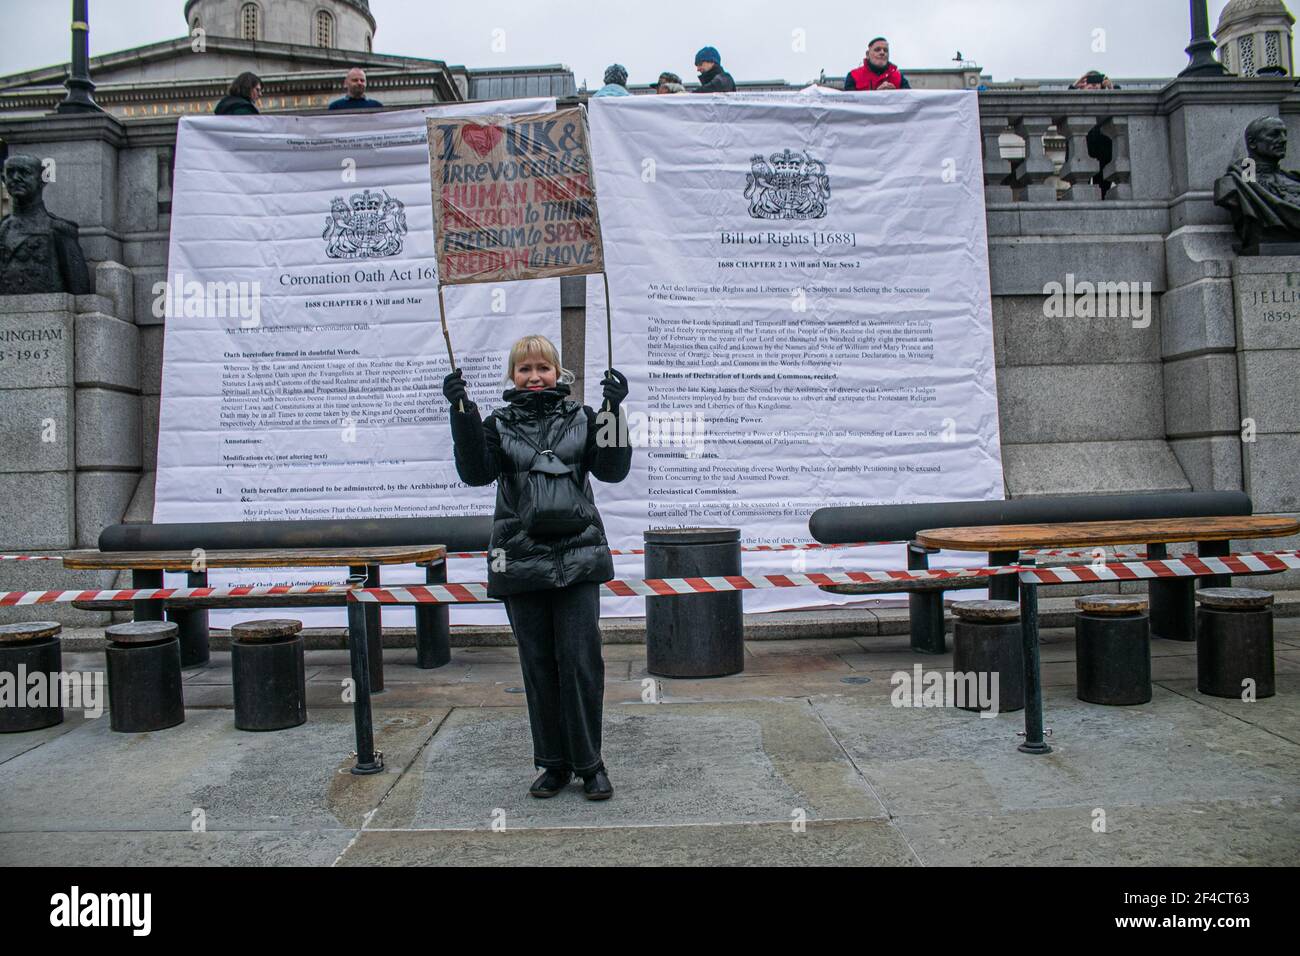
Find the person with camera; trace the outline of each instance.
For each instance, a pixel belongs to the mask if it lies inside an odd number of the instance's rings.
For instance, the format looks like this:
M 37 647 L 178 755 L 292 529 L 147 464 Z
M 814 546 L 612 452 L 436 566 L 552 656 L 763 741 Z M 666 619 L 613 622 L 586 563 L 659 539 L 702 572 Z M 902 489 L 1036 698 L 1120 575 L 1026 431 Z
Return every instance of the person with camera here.
M 488 596 L 503 600 L 519 651 L 533 744 L 534 765 L 542 771 L 528 792 L 539 799 L 557 795 L 578 775 L 582 778 L 585 798 L 606 800 L 614 793 L 601 754 L 604 672 L 599 625 L 599 585 L 614 578 L 613 562 L 589 478 L 616 484 L 629 474 L 632 451 L 620 406 L 629 393 L 626 376 L 611 368 L 601 382 L 605 406 L 599 413 L 568 398 L 574 375 L 561 367 L 557 348 L 545 336 L 529 335 L 514 343 L 507 359 L 505 405 L 482 420 L 458 368 L 444 379 L 443 392 L 449 403 L 455 462 L 460 479 L 472 487 L 498 483 L 488 560 Z

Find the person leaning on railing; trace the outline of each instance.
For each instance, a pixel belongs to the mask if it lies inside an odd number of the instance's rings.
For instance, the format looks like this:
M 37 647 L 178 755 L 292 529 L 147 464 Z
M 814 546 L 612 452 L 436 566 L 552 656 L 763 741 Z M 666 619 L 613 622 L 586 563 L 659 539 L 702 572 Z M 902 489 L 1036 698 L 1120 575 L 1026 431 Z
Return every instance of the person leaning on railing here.
M 1104 178 L 1103 171 L 1113 160 L 1113 142 L 1104 134 L 1099 124 L 1092 126 L 1087 135 L 1087 147 L 1089 157 L 1098 161 L 1099 171 L 1093 178 L 1092 183 L 1100 187 L 1104 196 L 1109 187 Z M 1118 90 L 1123 88 L 1112 82 L 1108 76 L 1098 71 L 1089 71 L 1068 88 L 1072 90 Z
M 890 61 L 890 49 L 888 40 L 883 37 L 877 37 L 870 42 L 862 65 L 846 74 L 844 91 L 863 91 L 905 89 L 911 89 L 910 84 L 899 68 Z
M 232 81 L 227 94 L 216 106 L 213 112 L 217 115 L 255 115 L 259 113 L 258 104 L 261 97 L 261 80 L 254 72 L 243 72 Z

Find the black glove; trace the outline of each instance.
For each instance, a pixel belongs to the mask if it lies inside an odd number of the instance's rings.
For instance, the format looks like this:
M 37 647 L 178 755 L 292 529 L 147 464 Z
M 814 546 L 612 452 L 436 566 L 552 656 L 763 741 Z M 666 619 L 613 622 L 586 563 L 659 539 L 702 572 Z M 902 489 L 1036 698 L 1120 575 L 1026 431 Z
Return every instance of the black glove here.
M 443 393 L 448 402 L 454 407 L 458 407 L 463 402 L 467 407 L 470 403 L 467 392 L 467 387 L 460 369 L 456 369 L 444 378 L 443 387 Z
M 626 399 L 629 393 L 628 380 L 622 373 L 615 369 L 609 369 L 602 380 L 603 394 L 611 409 L 617 409 L 622 401 Z

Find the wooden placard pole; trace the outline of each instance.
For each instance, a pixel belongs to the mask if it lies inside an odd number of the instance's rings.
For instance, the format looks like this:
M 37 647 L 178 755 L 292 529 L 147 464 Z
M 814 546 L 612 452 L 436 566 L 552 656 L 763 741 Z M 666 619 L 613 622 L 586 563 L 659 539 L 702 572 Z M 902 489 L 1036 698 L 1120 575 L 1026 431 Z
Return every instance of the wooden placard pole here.
M 441 326 L 452 370 L 455 372 L 457 368 L 455 361 L 447 322 L 442 283 L 440 281 L 437 291 Z M 458 402 L 458 409 L 462 414 L 465 410 L 463 400 Z

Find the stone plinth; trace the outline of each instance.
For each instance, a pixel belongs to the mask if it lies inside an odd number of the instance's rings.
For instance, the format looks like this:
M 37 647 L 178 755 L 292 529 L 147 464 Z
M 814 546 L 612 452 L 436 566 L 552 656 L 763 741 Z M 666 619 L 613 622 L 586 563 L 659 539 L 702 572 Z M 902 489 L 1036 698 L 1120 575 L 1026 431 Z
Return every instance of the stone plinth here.
M 6 428 L 0 430 L 0 549 L 56 549 L 71 547 L 75 541 L 75 469 L 74 338 L 76 297 L 63 294 L 0 296 L 0 403 L 5 411 Z
M 1300 473 L 1295 464 L 1300 451 L 1300 414 L 1297 398 L 1300 394 L 1300 257 L 1241 257 L 1234 262 L 1233 277 L 1237 347 L 1237 371 L 1243 424 L 1243 462 L 1245 485 L 1259 513 L 1294 512 L 1300 509 Z

